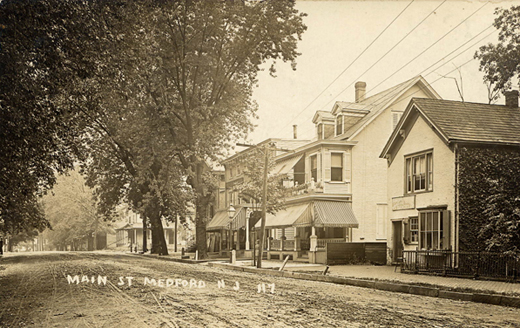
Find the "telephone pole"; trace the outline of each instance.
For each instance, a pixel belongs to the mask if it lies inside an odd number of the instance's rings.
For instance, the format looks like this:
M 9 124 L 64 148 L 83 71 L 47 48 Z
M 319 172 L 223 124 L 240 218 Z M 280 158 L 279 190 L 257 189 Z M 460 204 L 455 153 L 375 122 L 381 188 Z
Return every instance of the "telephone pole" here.
M 262 262 L 264 243 L 264 237 L 266 217 L 267 205 L 267 188 L 268 176 L 269 156 L 269 152 L 274 150 L 287 152 L 291 152 L 290 150 L 286 149 L 277 148 L 268 144 L 263 147 L 264 161 L 263 181 L 262 182 L 263 186 L 262 207 L 261 226 L 259 234 L 259 255 L 257 261 L 257 268 L 262 268 Z M 251 148 L 258 147 L 258 145 L 253 145 L 237 143 L 237 146 L 247 147 Z

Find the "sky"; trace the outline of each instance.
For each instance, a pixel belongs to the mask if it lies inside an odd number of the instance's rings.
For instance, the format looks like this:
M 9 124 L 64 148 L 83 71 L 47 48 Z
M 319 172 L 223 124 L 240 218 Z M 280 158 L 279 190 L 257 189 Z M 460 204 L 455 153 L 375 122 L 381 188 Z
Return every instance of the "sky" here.
M 277 62 L 276 79 L 270 76 L 267 67 L 259 73 L 257 86 L 252 94 L 259 106 L 258 119 L 253 122 L 258 126 L 245 142 L 257 143 L 268 138 L 293 138 L 293 125 L 298 125 L 298 139 L 312 139 L 315 133 L 312 117 L 317 110 L 330 111 L 335 101 L 354 102 L 354 84 L 358 81 L 366 82 L 367 97 L 421 74 L 445 100 L 461 100 L 458 86 L 466 102 L 477 102 L 488 103 L 487 90 L 483 82 L 478 60 L 472 60 L 476 50 L 487 43 L 498 43 L 498 33 L 492 25 L 497 7 L 508 8 L 514 5 L 520 5 L 520 1 L 420 1 L 296 1 L 296 8 L 309 15 L 303 19 L 308 28 L 298 45 L 298 51 L 302 54 L 297 59 L 296 71 L 292 70 L 289 63 Z M 504 100 L 500 98 L 497 103 L 502 104 Z

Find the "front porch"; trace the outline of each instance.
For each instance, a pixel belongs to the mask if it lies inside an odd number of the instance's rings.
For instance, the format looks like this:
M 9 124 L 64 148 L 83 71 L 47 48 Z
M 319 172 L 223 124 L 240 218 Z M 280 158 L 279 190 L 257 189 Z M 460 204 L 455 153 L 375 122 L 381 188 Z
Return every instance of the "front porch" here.
M 330 243 L 344 243 L 352 240 L 352 229 L 358 227 L 357 221 L 348 202 L 343 201 L 315 200 L 289 206 L 285 209 L 274 214 L 266 215 L 264 249 L 267 259 L 283 259 L 288 255 L 291 260 L 312 263 L 326 263 L 326 245 Z M 255 226 L 256 230 L 260 228 L 260 221 Z

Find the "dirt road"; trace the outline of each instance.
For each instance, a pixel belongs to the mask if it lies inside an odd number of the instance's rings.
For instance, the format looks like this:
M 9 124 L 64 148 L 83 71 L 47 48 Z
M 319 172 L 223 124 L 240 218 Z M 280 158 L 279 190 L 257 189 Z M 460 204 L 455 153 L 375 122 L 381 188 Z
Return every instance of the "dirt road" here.
M 134 256 L 92 253 L 25 254 L 0 258 L 0 327 L 181 327 L 520 327 L 520 309 L 440 299 L 325 283 L 271 277 L 208 267 L 204 265 L 190 265 Z

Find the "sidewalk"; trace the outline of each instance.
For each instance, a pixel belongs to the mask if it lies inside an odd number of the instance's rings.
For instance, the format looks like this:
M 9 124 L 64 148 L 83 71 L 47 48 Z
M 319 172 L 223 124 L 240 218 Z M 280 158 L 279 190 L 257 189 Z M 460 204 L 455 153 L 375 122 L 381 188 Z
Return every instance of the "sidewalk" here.
M 401 273 L 392 266 L 346 265 L 330 266 L 326 275 L 322 275 L 326 268 L 325 265 L 288 262 L 283 272 L 277 270 L 282 266 L 282 261 L 262 261 L 262 269 L 258 269 L 251 266 L 251 260 L 237 261 L 234 266 L 226 261 L 216 261 L 208 263 L 208 265 L 242 271 L 300 279 L 320 281 L 364 287 L 390 291 L 445 298 L 507 306 L 520 307 L 520 283 L 514 283 L 498 281 L 491 281 Z

